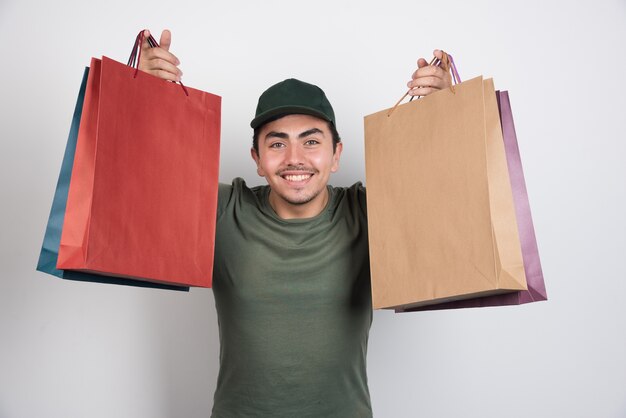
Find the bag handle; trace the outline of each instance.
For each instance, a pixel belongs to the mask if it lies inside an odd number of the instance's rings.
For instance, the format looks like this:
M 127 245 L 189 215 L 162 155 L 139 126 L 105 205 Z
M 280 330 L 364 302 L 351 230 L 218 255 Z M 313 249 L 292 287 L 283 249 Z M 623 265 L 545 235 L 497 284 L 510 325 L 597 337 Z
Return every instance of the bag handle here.
M 135 42 L 129 58 L 127 64 L 128 66 L 136 68 L 135 70 L 133 78 L 136 78 L 138 71 L 138 67 L 141 54 L 141 46 L 143 42 L 145 29 L 140 31 L 135 40 Z M 150 33 L 150 35 L 147 39 L 148 44 L 151 48 L 158 47 L 159 45 L 154 37 Z M 189 94 L 186 88 L 181 81 L 180 84 L 185 94 L 189 97 Z
M 454 86 L 455 85 L 461 83 L 461 80 L 454 62 L 452 55 L 445 53 L 447 52 L 442 51 L 442 59 L 435 57 L 430 61 L 428 65 L 432 65 L 440 67 L 446 72 L 450 72 L 454 83 L 449 89 L 454 93 Z M 387 115 L 389 117 L 400 103 L 409 95 L 411 89 L 409 89 L 395 104 L 389 111 Z M 409 101 L 412 101 L 416 96 L 412 96 Z M 418 99 L 423 96 L 417 96 Z

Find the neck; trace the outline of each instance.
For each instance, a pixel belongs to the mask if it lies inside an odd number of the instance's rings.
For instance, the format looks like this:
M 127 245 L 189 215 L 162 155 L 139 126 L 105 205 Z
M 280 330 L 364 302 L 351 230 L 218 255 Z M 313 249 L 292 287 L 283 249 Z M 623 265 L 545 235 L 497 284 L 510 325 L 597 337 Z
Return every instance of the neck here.
M 324 188 L 321 192 L 310 201 L 303 204 L 292 204 L 287 202 L 279 197 L 270 189 L 269 198 L 270 205 L 276 214 L 283 219 L 303 219 L 315 217 L 323 211 L 327 204 L 329 197 L 329 193 L 327 188 Z

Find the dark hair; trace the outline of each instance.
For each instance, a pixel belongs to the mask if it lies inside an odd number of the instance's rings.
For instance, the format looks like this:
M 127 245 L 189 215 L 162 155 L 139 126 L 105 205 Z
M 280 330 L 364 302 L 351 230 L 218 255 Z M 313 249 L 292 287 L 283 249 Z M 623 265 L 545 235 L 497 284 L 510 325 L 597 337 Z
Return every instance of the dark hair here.
M 279 119 L 287 115 L 279 115 L 275 117 L 268 120 L 263 124 L 254 129 L 253 134 L 253 141 L 252 145 L 257 155 L 259 154 L 258 139 L 260 132 L 264 125 L 271 122 Z M 333 142 L 333 153 L 335 152 L 337 144 L 341 142 L 341 138 L 333 122 L 327 121 L 327 124 L 332 136 Z

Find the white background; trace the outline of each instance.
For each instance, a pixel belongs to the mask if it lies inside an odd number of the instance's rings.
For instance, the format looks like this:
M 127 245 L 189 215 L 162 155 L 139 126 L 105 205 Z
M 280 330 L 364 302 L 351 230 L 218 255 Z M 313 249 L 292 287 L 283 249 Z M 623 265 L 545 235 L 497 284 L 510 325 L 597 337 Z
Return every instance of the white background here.
M 401 96 L 418 57 L 429 58 L 434 47 L 452 52 L 464 80 L 481 74 L 495 77 L 496 88 L 509 89 L 550 301 L 521 306 L 397 315 L 391 312 L 376 312 L 370 338 L 368 371 L 375 417 L 550 417 L 626 417 L 626 248 L 625 87 L 626 4 L 624 0 L 600 1 L 360 1 L 237 1 L 169 2 L 0 0 L 0 185 L 0 418 L 146 417 L 209 417 L 217 372 L 218 348 L 216 317 L 211 289 L 180 293 L 66 281 L 34 271 L 51 203 L 82 72 L 92 56 L 104 55 L 125 62 L 136 34 L 142 27 L 173 30 L 173 51 L 181 58 L 185 84 L 223 96 L 222 182 L 242 175 L 252 184 L 260 183 L 249 155 L 251 132 L 249 126 L 259 94 L 269 85 L 291 76 L 320 85 L 333 103 L 345 145 L 341 169 L 331 183 L 344 186 L 364 178 L 362 116 L 390 106 Z

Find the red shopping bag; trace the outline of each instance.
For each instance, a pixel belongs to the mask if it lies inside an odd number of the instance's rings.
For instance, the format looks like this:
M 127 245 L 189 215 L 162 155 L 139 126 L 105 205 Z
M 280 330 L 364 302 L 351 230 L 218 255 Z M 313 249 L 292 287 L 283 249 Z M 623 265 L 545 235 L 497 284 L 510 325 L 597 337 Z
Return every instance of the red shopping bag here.
M 211 287 L 217 198 L 221 97 L 209 93 L 168 82 L 104 57 L 91 61 L 60 245 L 57 268 L 75 270 L 177 285 Z

